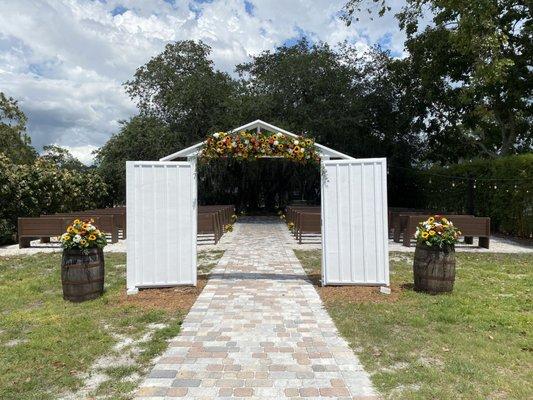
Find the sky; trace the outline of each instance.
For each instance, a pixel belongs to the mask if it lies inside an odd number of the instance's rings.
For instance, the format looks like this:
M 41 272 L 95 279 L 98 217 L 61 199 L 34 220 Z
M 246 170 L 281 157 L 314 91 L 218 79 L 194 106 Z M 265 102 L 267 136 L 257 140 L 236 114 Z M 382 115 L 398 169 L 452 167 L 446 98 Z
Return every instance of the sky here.
M 389 50 L 393 56 L 402 57 L 405 36 L 399 29 L 393 13 L 401 7 L 403 0 L 391 0 L 392 12 L 374 20 L 365 15 L 348 28 L 338 16 L 346 0 L 65 0 L 0 0 L 0 91 L 16 99 L 28 118 L 28 131 L 37 150 L 41 151 L 43 145 L 56 144 L 66 148 L 84 163 L 91 163 L 93 150 L 103 145 L 119 128 L 119 122 L 136 114 L 136 107 L 126 94 L 122 84 L 132 77 L 137 68 L 162 51 L 166 43 L 184 39 L 201 40 L 212 47 L 212 58 L 217 69 L 232 73 L 236 65 L 265 50 L 273 50 L 278 46 L 293 43 L 305 35 L 310 41 L 324 41 L 332 45 L 347 40 L 363 50 L 376 43 Z

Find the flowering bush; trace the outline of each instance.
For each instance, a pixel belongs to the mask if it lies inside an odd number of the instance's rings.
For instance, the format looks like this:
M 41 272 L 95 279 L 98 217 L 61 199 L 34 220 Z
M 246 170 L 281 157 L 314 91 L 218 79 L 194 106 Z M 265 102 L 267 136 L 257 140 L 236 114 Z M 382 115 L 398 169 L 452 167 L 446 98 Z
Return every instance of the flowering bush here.
M 420 223 L 416 230 L 415 237 L 418 243 L 422 243 L 431 246 L 437 246 L 441 247 L 444 245 L 452 245 L 458 242 L 458 239 L 461 233 L 453 224 L 451 221 L 439 215 L 431 216 L 426 220 Z
M 102 232 L 93 225 L 94 220 L 90 219 L 86 220 L 75 219 L 72 224 L 67 227 L 67 232 L 61 236 L 61 244 L 63 248 L 68 249 L 86 250 L 93 248 L 104 248 L 107 244 L 105 232 Z
M 315 148 L 313 139 L 301 137 L 295 138 L 284 135 L 281 133 L 259 133 L 241 132 L 235 133 L 217 132 L 207 138 L 204 149 L 202 150 L 201 157 L 206 160 L 231 157 L 241 160 L 253 160 L 263 157 L 279 157 L 284 158 L 301 163 L 320 163 L 320 157 Z
M 8 233 L 0 235 L 8 240 L 15 232 L 18 217 L 34 217 L 43 214 L 49 214 L 105 207 L 108 194 L 108 187 L 100 176 L 92 169 L 81 171 L 63 169 L 43 158 L 37 158 L 32 164 L 14 164 L 0 151 L 0 220 L 7 220 L 5 224 L 0 223 L 0 230 L 9 229 Z M 87 196 L 87 189 L 92 194 Z

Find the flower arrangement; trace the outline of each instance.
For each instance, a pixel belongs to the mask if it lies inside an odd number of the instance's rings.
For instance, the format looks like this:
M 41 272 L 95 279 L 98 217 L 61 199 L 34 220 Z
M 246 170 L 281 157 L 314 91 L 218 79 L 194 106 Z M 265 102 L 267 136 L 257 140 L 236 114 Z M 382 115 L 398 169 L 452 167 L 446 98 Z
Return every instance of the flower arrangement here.
M 67 227 L 67 232 L 62 235 L 60 239 L 62 247 L 66 249 L 87 250 L 93 248 L 104 248 L 107 244 L 105 233 L 100 231 L 97 227 L 93 225 L 94 221 L 93 219 L 81 220 L 76 218 L 72 224 Z
M 458 242 L 458 239 L 461 234 L 461 231 L 453 225 L 453 222 L 442 216 L 439 215 L 429 216 L 427 220 L 420 223 L 416 230 L 415 237 L 418 243 L 422 243 L 428 246 L 437 246 L 442 247 L 445 245 L 453 245 Z
M 207 138 L 205 146 L 201 153 L 201 157 L 206 160 L 232 157 L 239 160 L 253 160 L 264 157 L 278 157 L 301 163 L 320 163 L 320 157 L 315 148 L 313 139 L 300 136 L 297 138 L 290 137 L 280 133 L 252 133 L 243 131 L 238 133 L 219 132 L 215 133 Z

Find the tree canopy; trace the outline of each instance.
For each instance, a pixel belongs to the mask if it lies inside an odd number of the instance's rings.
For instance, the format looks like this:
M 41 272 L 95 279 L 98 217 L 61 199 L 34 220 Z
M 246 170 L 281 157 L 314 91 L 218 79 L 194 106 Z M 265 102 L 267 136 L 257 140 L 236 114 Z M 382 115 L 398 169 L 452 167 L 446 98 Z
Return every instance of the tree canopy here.
M 3 92 L 0 92 L 0 152 L 17 164 L 21 164 L 32 161 L 38 155 L 31 145 L 31 140 L 29 136 L 26 132 L 26 125 L 27 119 L 25 115 L 18 105 L 17 101 L 11 97 L 7 97 Z
M 405 82 L 421 105 L 418 118 L 427 121 L 420 133 L 427 135 L 429 146 L 428 159 L 446 163 L 477 155 L 496 157 L 532 150 L 532 107 L 531 98 L 533 83 L 531 72 L 531 62 L 533 58 L 531 4 L 522 0 L 407 0 L 405 6 L 397 16 L 400 28 L 406 32 L 408 57 L 400 61 L 402 68 L 408 71 Z M 344 9 L 344 17 L 350 24 L 366 8 L 381 15 L 390 10 L 389 1 L 349 0 Z M 424 26 L 429 14 L 432 23 Z M 445 149 L 453 149 L 455 156 Z
M 157 159 L 190 144 L 203 140 L 208 134 L 220 130 L 228 130 L 249 121 L 259 118 L 301 134 L 308 134 L 323 144 L 355 156 L 388 156 L 391 163 L 408 168 L 420 152 L 421 143 L 412 128 L 414 106 L 402 94 L 403 88 L 392 73 L 394 62 L 386 52 L 376 49 L 364 54 L 358 53 L 353 46 L 343 43 L 337 51 L 324 43 L 311 44 L 304 39 L 292 46 L 282 46 L 273 51 L 266 51 L 251 58 L 250 62 L 236 66 L 236 77 L 215 70 L 210 57 L 211 48 L 200 42 L 183 41 L 167 45 L 164 51 L 139 68 L 133 79 L 125 83 L 126 90 L 137 103 L 140 111 L 139 115 L 124 123 L 120 132 L 97 152 L 97 162 L 101 172 L 114 189 L 116 200 L 124 200 L 125 160 Z M 317 199 L 318 174 L 314 174 L 304 168 L 286 168 L 279 162 L 242 166 L 228 166 L 227 171 L 239 171 L 237 177 L 214 165 L 201 169 L 206 178 L 200 182 L 211 185 L 202 192 L 213 200 L 213 191 L 222 194 L 254 193 L 254 199 L 249 199 L 247 207 L 257 207 L 265 202 L 265 196 L 278 199 L 288 199 L 289 186 L 272 184 L 272 180 L 287 183 L 305 175 L 308 183 L 298 188 L 300 192 L 314 193 L 313 197 Z M 223 185 L 206 176 L 210 173 L 216 175 Z

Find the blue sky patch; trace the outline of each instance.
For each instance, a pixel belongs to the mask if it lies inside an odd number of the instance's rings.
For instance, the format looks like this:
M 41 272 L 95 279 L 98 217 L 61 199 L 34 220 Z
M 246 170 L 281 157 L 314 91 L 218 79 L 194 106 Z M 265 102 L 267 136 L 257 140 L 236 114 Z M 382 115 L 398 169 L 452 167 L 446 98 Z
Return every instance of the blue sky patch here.
M 304 31 L 301 27 L 295 25 L 294 30 L 296 31 L 296 35 L 292 37 L 285 40 L 282 45 L 287 47 L 291 47 L 298 43 L 301 39 L 306 38 L 311 42 L 312 42 L 311 34 L 308 32 Z
M 255 5 L 251 2 L 247 0 L 244 0 L 244 4 L 246 13 L 252 16 L 254 15 L 254 13 Z
M 117 5 L 112 11 L 111 9 L 111 13 L 113 16 L 120 15 L 121 15 L 128 11 L 128 8 L 125 7 L 121 5 Z

